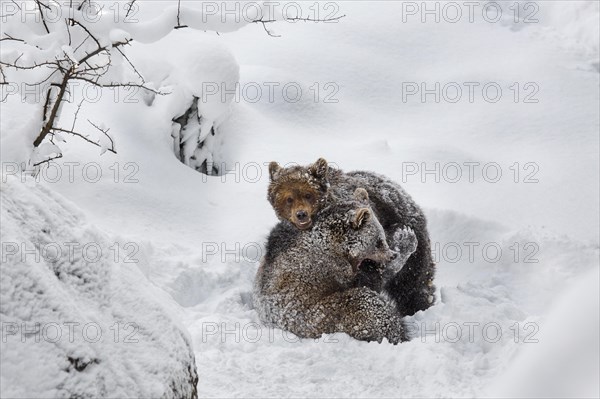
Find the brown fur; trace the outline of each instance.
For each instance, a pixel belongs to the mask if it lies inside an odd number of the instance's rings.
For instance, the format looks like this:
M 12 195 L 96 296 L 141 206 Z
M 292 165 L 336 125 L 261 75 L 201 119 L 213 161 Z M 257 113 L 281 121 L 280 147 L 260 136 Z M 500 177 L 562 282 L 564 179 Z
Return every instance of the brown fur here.
M 269 165 L 270 179 L 268 198 L 280 220 L 289 221 L 298 229 L 309 230 L 320 218 L 320 212 L 329 204 L 341 200 L 349 200 L 358 187 L 364 188 L 368 194 L 370 206 L 379 222 L 383 227 L 388 245 L 400 255 L 390 262 L 371 264 L 372 268 L 365 269 L 357 277 L 358 287 L 365 284 L 375 291 L 381 286 L 394 298 L 402 315 L 411 315 L 418 311 L 427 309 L 434 301 L 435 287 L 433 283 L 435 267 L 432 257 L 426 219 L 422 210 L 400 186 L 385 176 L 366 171 L 344 172 L 329 167 L 326 159 L 320 158 L 313 164 L 306 166 L 295 166 L 283 168 L 274 161 Z M 309 223 L 299 223 L 293 211 L 306 211 Z M 307 203 L 302 200 L 304 193 L 317 194 L 316 199 Z M 278 199 L 285 196 L 291 200 L 292 207 L 288 208 Z M 380 272 L 383 267 L 383 280 L 380 280 Z M 374 273 L 366 272 L 373 268 Z
M 287 220 L 294 224 L 298 229 L 305 230 L 312 227 L 316 213 L 324 206 L 328 187 L 323 178 L 327 172 L 327 164 L 324 169 L 320 169 L 316 164 L 308 168 L 300 167 L 282 168 L 274 161 L 269 165 L 270 181 L 268 192 L 268 198 L 278 217 L 282 220 Z
M 317 203 L 320 193 L 304 181 L 293 181 L 276 191 L 274 205 L 279 215 L 293 223 L 298 228 L 303 230 L 311 227 L 313 219 L 317 211 Z M 297 216 L 304 214 L 308 215 L 302 220 Z
M 255 281 L 253 302 L 262 323 L 290 331 L 300 337 L 317 338 L 324 334 L 343 332 L 359 340 L 382 342 L 383 338 L 394 344 L 406 339 L 401 320 L 392 300 L 385 293 L 378 293 L 367 287 L 355 287 L 354 280 L 358 266 L 364 259 L 387 263 L 395 254 L 387 244 L 382 226 L 372 212 L 367 191 L 359 187 L 348 201 L 333 203 L 321 210 L 312 228 L 300 231 L 290 223 L 280 223 L 271 231 L 266 247 L 266 253 L 261 262 Z

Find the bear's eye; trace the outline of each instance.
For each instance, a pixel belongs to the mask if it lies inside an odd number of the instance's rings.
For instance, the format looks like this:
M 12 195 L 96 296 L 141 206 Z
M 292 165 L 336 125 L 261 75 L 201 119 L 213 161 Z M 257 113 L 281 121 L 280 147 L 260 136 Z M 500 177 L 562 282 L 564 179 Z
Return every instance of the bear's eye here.
M 305 199 L 307 200 L 311 200 L 312 198 L 312 194 L 308 193 L 306 194 L 305 195 Z
M 287 203 L 290 204 L 293 202 L 293 198 L 292 197 L 288 197 L 286 200 Z

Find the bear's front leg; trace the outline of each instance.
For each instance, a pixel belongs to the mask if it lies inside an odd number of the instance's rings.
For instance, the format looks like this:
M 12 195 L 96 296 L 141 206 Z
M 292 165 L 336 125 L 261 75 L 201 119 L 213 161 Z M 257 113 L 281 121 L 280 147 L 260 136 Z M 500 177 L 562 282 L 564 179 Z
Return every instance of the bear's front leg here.
M 417 238 L 413 230 L 409 227 L 403 226 L 399 226 L 394 232 L 390 248 L 396 253 L 396 257 L 389 262 L 386 269 L 386 274 L 394 274 L 401 270 L 410 256 L 415 252 L 418 242 Z

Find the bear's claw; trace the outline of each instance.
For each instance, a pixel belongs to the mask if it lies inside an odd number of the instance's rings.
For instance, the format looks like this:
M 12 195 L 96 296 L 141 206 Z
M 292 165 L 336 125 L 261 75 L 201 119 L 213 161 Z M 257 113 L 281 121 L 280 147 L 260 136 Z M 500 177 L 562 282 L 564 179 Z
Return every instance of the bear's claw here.
M 393 235 L 391 249 L 398 255 L 389 263 L 389 267 L 395 272 L 399 271 L 404 265 L 412 253 L 416 250 L 418 242 L 417 238 L 412 228 L 405 226 L 397 228 Z

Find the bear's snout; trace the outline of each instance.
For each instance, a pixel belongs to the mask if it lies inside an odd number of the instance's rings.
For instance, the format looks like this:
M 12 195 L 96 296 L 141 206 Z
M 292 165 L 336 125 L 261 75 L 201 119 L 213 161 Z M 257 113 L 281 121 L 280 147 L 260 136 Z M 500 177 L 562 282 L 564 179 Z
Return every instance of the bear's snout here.
M 306 220 L 308 216 L 308 214 L 306 211 L 302 210 L 296 212 L 296 218 L 300 221 L 302 222 Z
M 293 214 L 292 220 L 295 226 L 299 229 L 304 230 L 309 228 L 312 226 L 312 222 L 311 218 L 309 214 L 306 210 L 302 209 L 300 209 Z

